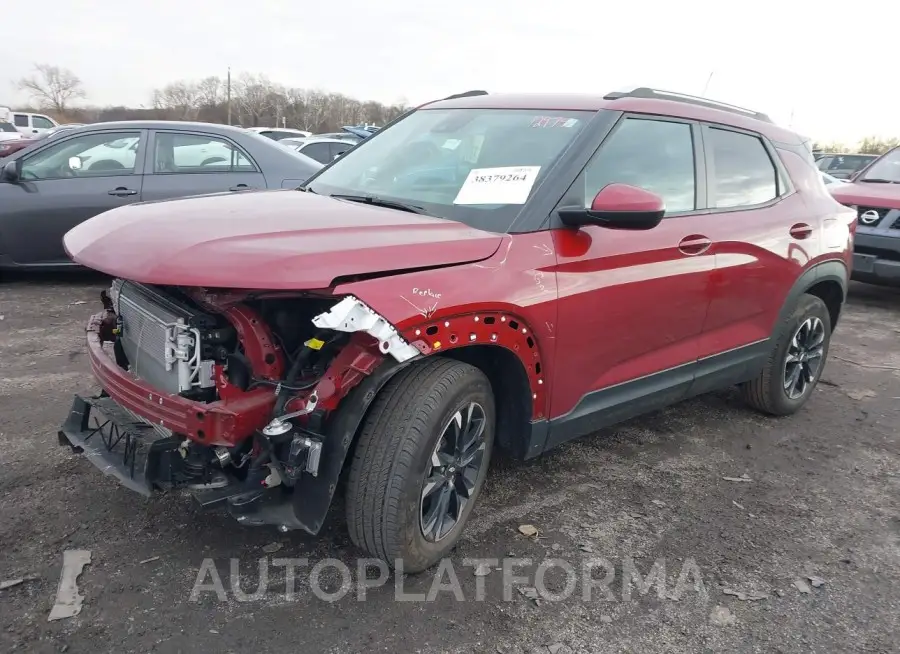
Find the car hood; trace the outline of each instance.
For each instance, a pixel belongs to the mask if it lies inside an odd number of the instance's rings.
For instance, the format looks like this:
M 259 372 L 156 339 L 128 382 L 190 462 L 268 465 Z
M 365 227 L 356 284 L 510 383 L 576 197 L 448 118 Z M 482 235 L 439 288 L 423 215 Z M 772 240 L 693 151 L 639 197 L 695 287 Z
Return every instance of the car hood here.
M 831 186 L 830 191 L 833 196 L 840 204 L 893 209 L 900 209 L 900 184 L 863 183 L 859 182 Z
M 461 223 L 290 190 L 213 194 L 169 201 L 139 203 L 107 211 L 73 228 L 64 237 L 65 250 L 76 263 L 114 276 L 152 284 L 244 289 L 296 290 L 329 288 L 337 278 L 482 261 L 498 251 L 503 236 L 475 229 Z

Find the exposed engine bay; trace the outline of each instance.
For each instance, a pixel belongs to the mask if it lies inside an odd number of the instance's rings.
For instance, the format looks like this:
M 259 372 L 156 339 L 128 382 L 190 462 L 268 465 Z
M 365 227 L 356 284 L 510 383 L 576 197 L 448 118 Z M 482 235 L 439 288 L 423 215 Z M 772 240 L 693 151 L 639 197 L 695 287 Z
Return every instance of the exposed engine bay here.
M 421 355 L 418 347 L 405 341 L 391 324 L 356 298 L 300 293 L 213 293 L 203 289 L 153 286 L 117 279 L 102 297 L 105 311 L 98 324 L 99 343 L 131 381 L 152 392 L 141 407 L 130 401 L 129 390 L 106 383 L 103 394 L 69 415 L 85 422 L 92 409 L 103 415 L 93 430 L 114 429 L 116 433 L 101 437 L 108 451 L 94 454 L 108 458 L 131 423 L 143 429 L 139 438 L 125 437 L 124 460 L 115 476 L 122 478 L 130 467 L 133 488 L 149 493 L 150 489 L 187 487 L 204 507 L 226 502 L 239 521 L 254 524 L 277 524 L 283 528 L 310 527 L 291 521 L 289 491 L 305 476 L 317 477 L 322 460 L 327 420 L 350 391 L 389 359 L 395 366 Z M 88 435 L 80 441 L 74 426 L 64 432 L 72 445 L 87 449 Z M 170 419 L 163 409 L 176 405 L 180 413 Z M 138 445 L 144 446 L 145 458 L 138 460 Z M 129 445 L 133 440 L 135 451 L 129 456 Z M 144 473 L 137 482 L 134 470 Z

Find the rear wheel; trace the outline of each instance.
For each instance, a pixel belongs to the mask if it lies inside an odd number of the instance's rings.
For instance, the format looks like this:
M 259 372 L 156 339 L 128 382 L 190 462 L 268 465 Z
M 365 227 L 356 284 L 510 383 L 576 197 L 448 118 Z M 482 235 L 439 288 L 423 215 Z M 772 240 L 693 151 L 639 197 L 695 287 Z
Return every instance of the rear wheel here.
M 765 367 L 759 377 L 742 385 L 741 390 L 746 401 L 756 409 L 772 415 L 790 415 L 800 409 L 810 397 L 821 376 L 825 363 L 831 338 L 831 319 L 826 305 L 820 298 L 805 293 L 800 298 L 795 309 L 782 325 L 777 343 Z
M 401 559 L 404 572 L 419 572 L 435 564 L 452 549 L 462 532 L 484 483 L 494 439 L 495 415 L 494 399 L 489 381 L 481 371 L 469 364 L 435 357 L 407 368 L 390 381 L 376 399 L 363 424 L 349 476 L 347 494 L 347 519 L 350 536 L 357 546 L 384 560 L 392 567 Z

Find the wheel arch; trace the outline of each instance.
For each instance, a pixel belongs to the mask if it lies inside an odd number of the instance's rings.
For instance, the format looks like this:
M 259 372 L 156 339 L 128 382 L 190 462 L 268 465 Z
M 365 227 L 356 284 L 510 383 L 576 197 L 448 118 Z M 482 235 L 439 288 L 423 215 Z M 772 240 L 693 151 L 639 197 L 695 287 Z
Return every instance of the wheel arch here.
M 849 281 L 849 271 L 843 261 L 829 260 L 815 265 L 806 270 L 795 282 L 788 294 L 783 304 L 776 324 L 776 328 L 781 325 L 793 309 L 799 297 L 804 294 L 810 294 L 820 298 L 827 306 L 831 320 L 831 329 L 835 328 L 839 320 L 842 308 L 847 296 Z

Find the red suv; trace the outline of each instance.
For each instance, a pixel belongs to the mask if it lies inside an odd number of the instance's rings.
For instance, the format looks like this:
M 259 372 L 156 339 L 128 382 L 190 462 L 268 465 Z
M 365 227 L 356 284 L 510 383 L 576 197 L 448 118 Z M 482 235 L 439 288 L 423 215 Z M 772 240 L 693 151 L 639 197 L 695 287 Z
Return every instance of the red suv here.
M 856 214 L 833 200 L 819 179 L 808 144 L 763 115 L 705 100 L 640 88 L 603 97 L 466 93 L 416 108 L 360 144 L 295 190 L 220 195 L 122 207 L 97 216 L 68 232 L 64 243 L 74 261 L 116 277 L 88 328 L 89 361 L 104 393 L 76 400 L 59 438 L 137 492 L 186 486 L 203 507 L 224 505 L 240 523 L 319 532 L 340 479 L 346 479 L 346 517 L 354 543 L 408 572 L 424 570 L 448 552 L 460 535 L 481 489 L 495 447 L 525 460 L 618 421 L 715 389 L 738 384 L 750 405 L 771 415 L 793 414 L 807 401 L 820 377 L 846 292 Z

